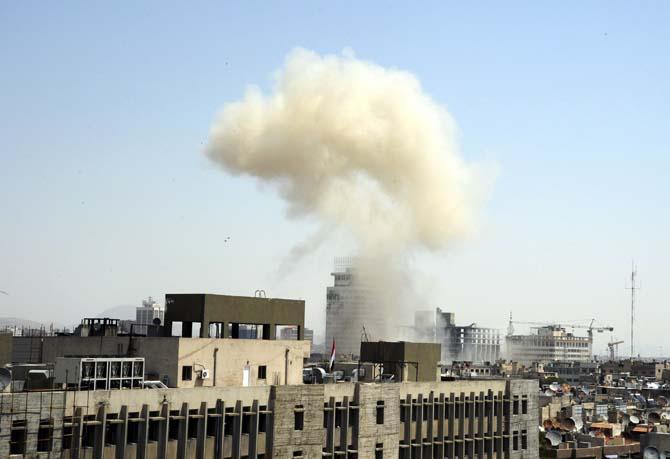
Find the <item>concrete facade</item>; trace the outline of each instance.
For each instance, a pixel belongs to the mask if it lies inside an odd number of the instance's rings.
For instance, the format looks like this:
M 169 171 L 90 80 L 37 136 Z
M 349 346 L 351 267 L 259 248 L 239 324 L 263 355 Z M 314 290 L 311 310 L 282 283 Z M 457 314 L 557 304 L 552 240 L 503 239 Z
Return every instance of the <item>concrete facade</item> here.
M 521 459 L 538 457 L 536 381 L 526 380 L 482 380 L 470 381 L 382 384 L 362 383 L 259 387 L 235 387 L 0 394 L 0 456 L 59 458 L 315 458 L 319 457 L 368 458 L 413 458 L 454 457 Z
M 534 363 L 546 363 L 557 360 L 564 361 L 590 362 L 592 354 L 592 337 L 580 337 L 568 332 L 564 328 L 553 326 L 540 327 L 536 334 L 524 335 L 506 335 L 506 349 L 507 359 L 514 360 L 526 365 Z
M 161 380 L 170 387 L 242 386 L 245 382 L 245 372 L 247 385 L 300 384 L 302 380 L 303 359 L 309 357 L 310 345 L 308 341 L 286 340 L 252 340 L 205 338 L 153 337 L 119 336 L 107 337 L 54 336 L 50 337 L 14 337 L 15 359 L 24 363 L 55 363 L 57 357 L 72 356 L 145 357 L 145 379 Z M 207 378 L 202 378 L 205 369 Z

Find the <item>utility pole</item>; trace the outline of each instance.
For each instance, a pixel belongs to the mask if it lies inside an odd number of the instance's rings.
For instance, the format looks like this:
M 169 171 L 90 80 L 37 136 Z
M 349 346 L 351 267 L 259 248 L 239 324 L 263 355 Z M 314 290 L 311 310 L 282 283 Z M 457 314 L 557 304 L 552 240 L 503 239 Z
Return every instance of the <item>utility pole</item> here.
M 634 329 L 635 298 L 636 289 L 640 288 L 636 284 L 637 270 L 633 261 L 632 267 L 631 278 L 631 355 L 634 356 L 635 354 Z

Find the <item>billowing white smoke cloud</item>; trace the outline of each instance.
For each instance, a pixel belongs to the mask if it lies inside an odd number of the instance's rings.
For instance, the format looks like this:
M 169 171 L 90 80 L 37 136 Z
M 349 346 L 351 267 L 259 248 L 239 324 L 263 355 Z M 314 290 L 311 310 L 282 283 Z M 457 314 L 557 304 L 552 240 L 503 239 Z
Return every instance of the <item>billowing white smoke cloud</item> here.
M 241 101 L 226 104 L 212 128 L 207 153 L 210 158 L 232 173 L 249 175 L 278 184 L 282 197 L 288 202 L 290 216 L 315 215 L 329 224 L 347 227 L 362 244 L 362 250 L 374 253 L 420 246 L 432 249 L 444 248 L 453 238 L 465 234 L 472 226 L 471 171 L 460 157 L 456 143 L 456 128 L 448 112 L 424 93 L 417 79 L 407 72 L 385 68 L 350 56 L 322 56 L 299 48 L 290 53 L 282 70 L 278 72 L 272 93 L 265 97 L 257 87 L 250 87 Z
M 456 127 L 449 113 L 426 94 L 415 77 L 407 72 L 386 68 L 349 56 L 323 56 L 299 48 L 289 54 L 283 67 L 277 74 L 271 94 L 265 96 L 257 87 L 250 87 L 242 100 L 226 104 L 212 128 L 206 152 L 210 159 L 232 173 L 253 176 L 264 182 L 276 183 L 281 195 L 289 205 L 289 216 L 316 216 L 324 228 L 345 228 L 360 242 L 360 254 L 366 261 L 359 270 L 375 274 L 365 282 L 379 284 L 375 304 L 367 303 L 361 307 L 378 309 L 367 315 L 385 317 L 385 323 L 372 330 L 373 339 L 392 339 L 398 324 L 407 324 L 407 315 L 417 304 L 406 304 L 415 300 L 407 270 L 407 254 L 420 247 L 430 250 L 443 249 L 453 240 L 467 234 L 473 227 L 473 172 L 460 156 L 456 140 Z M 300 257 L 318 245 L 323 229 L 317 235 L 293 250 Z M 350 326 L 360 331 L 362 323 Z

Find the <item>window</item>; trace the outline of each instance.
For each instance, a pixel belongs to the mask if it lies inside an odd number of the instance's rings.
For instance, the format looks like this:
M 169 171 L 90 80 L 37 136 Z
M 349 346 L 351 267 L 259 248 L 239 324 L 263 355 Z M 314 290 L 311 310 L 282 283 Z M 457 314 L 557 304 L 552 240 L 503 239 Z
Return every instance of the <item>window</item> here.
M 268 407 L 264 406 L 260 406 L 259 408 L 258 421 L 258 432 L 262 433 L 267 431 L 267 414 L 263 412 L 266 411 Z
M 298 450 L 293 452 L 293 457 L 296 458 L 302 458 L 303 456 L 302 450 Z
M 523 396 L 521 402 L 521 410 L 522 414 L 527 414 L 528 412 L 528 400 L 527 396 Z
M 183 366 L 182 369 L 182 380 L 187 381 L 193 380 L 192 379 L 192 366 Z
M 513 403 L 513 415 L 518 415 L 519 413 L 519 401 L 518 396 L 514 396 Z
M 338 407 L 341 407 L 342 403 L 340 402 L 336 402 L 335 413 L 335 428 L 342 427 L 342 410 L 338 409 Z
M 516 451 L 519 449 L 519 432 L 517 431 L 513 431 L 513 436 L 512 434 L 513 442 L 513 450 Z
M 294 410 L 294 430 L 303 430 L 304 426 L 304 409 L 303 405 L 297 405 Z M 294 455 L 295 457 L 295 452 Z
M 260 380 L 264 380 L 266 379 L 267 367 L 266 365 L 263 365 L 258 367 L 258 379 Z
M 376 443 L 375 448 L 375 459 L 383 459 L 383 443 Z
M 384 401 L 377 401 L 376 412 L 376 424 L 384 424 Z
M 25 420 L 14 420 L 11 427 L 10 442 L 10 454 L 25 454 L 26 432 L 27 425 Z
M 40 420 L 40 423 L 38 432 L 37 451 L 40 452 L 47 452 L 51 451 L 52 447 L 52 423 L 50 419 Z
M 522 430 L 521 435 L 521 448 L 522 450 L 526 450 L 528 448 L 527 439 L 527 432 L 526 430 Z
M 241 431 L 242 429 L 242 434 L 249 434 L 251 430 L 252 415 L 251 414 L 251 407 L 244 407 L 243 409 L 242 420 Z

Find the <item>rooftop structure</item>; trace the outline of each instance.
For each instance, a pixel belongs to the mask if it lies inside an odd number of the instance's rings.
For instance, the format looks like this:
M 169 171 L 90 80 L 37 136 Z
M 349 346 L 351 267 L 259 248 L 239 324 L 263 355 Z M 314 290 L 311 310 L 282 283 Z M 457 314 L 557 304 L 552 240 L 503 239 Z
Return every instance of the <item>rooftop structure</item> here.
M 387 342 L 360 342 L 360 361 L 374 363 L 378 367 L 373 373 L 393 375 L 395 381 L 435 381 L 440 377 L 437 365 L 440 358 L 440 345 L 435 343 Z M 377 375 L 373 374 L 373 378 Z
M 166 294 L 165 333 L 171 336 L 174 323 L 181 322 L 181 337 L 192 337 L 194 333 L 194 325 L 199 330 L 198 335 L 202 338 L 216 337 L 227 338 L 239 338 L 241 326 L 248 329 L 250 325 L 259 329 L 258 337 L 267 340 L 275 340 L 278 326 L 295 326 L 300 340 L 304 339 L 304 320 L 305 302 L 301 300 L 204 294 Z

